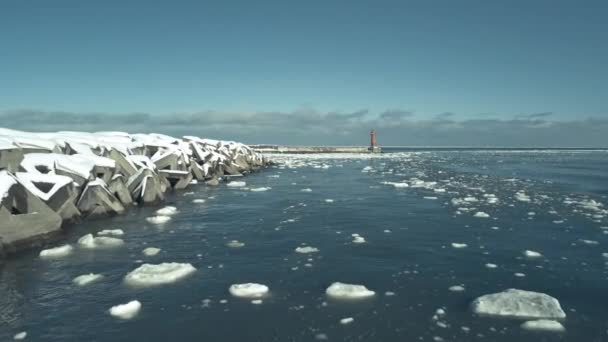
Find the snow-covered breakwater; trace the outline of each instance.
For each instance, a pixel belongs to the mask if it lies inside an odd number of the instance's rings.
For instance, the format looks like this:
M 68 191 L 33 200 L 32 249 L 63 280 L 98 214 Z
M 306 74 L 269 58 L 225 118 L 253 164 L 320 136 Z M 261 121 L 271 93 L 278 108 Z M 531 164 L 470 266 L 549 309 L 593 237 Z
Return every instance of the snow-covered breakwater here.
M 94 133 L 78 132 L 32 133 L 0 128 L 0 257 L 41 244 L 60 233 L 64 222 L 77 221 L 90 216 L 121 214 L 130 206 L 141 204 L 155 204 L 163 201 L 166 191 L 184 189 L 190 184 L 202 181 L 211 186 L 216 186 L 226 176 L 239 176 L 261 168 L 269 164 L 268 160 L 247 146 L 237 142 L 206 139 L 190 136 L 176 138 L 161 134 L 131 134 L 120 132 L 98 132 Z

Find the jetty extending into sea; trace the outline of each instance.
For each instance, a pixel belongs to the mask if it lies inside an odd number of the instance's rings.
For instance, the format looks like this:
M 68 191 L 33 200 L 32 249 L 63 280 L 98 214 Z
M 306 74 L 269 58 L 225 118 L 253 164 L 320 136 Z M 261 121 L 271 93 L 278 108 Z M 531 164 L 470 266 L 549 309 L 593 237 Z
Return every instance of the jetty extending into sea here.
M 204 139 L 192 136 L 177 138 L 161 134 L 132 134 L 121 132 L 75 132 L 33 133 L 0 128 L 0 257 L 42 245 L 59 236 L 68 222 L 79 222 L 89 217 L 123 214 L 131 206 L 156 204 L 163 201 L 168 191 L 184 189 L 193 183 L 204 182 L 209 186 L 216 186 L 228 176 L 241 176 L 271 164 L 268 159 L 244 144 L 231 141 Z

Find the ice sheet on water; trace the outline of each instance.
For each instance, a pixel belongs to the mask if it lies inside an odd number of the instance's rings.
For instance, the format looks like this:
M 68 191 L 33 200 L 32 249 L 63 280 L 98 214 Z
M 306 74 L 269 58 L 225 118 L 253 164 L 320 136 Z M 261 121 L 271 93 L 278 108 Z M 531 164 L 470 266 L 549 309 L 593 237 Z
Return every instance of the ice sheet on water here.
M 242 284 L 234 284 L 230 286 L 229 291 L 233 296 L 245 298 L 260 298 L 265 296 L 268 294 L 269 290 L 268 286 L 262 284 L 256 283 L 244 283 Z
M 533 331 L 548 332 L 564 332 L 565 330 L 564 326 L 560 322 L 553 320 L 549 320 L 544 319 L 538 320 L 527 321 L 521 324 L 521 328 L 525 330 Z
M 348 317 L 340 319 L 340 323 L 343 325 L 346 325 L 351 323 L 354 322 L 354 318 L 350 317 Z
M 159 215 L 157 216 L 148 217 L 147 216 L 146 221 L 152 224 L 155 224 L 160 225 L 165 223 L 171 220 L 171 217 L 169 216 Z
M 53 258 L 59 258 L 64 257 L 72 253 L 73 249 L 72 245 L 67 244 L 62 246 L 61 246 L 42 250 L 39 255 L 42 258 L 52 259 Z
M 146 247 L 142 252 L 144 255 L 149 256 L 154 256 L 158 254 L 161 250 L 161 249 L 154 247 Z
M 484 212 L 480 211 L 478 211 L 475 215 L 474 213 L 474 217 L 479 218 L 489 218 L 490 216 L 490 215 Z
M 353 243 L 358 244 L 366 243 L 366 241 L 364 237 L 360 236 L 361 235 L 354 233 L 356 234 L 351 234 L 353 238 Z
M 525 252 L 524 250 L 524 255 L 529 258 L 538 258 L 542 257 L 542 254 L 538 252 L 530 250 L 526 250 Z
M 339 282 L 335 282 L 326 289 L 326 293 L 329 297 L 337 299 L 359 299 L 368 298 L 374 296 L 375 292 L 368 289 L 363 285 L 351 284 L 343 283 Z
M 566 314 L 562 309 L 558 300 L 555 298 L 543 293 L 514 289 L 509 289 L 499 293 L 490 294 L 479 297 L 473 301 L 472 308 L 475 313 L 483 315 L 511 317 L 518 318 L 538 318 L 561 319 L 565 318 Z
M 22 340 L 26 338 L 27 336 L 27 332 L 23 331 L 24 332 L 20 332 L 14 335 L 13 339 L 16 340 Z
M 246 182 L 242 181 L 232 181 L 227 184 L 228 187 L 244 187 L 246 186 Z
M 312 192 L 312 189 L 308 188 L 304 188 L 304 189 L 299 190 L 302 192 Z
M 297 247 L 295 250 L 295 252 L 303 254 L 314 253 L 319 252 L 319 249 L 311 246 L 306 246 L 304 247 Z
M 195 199 L 191 201 L 193 202 L 191 203 L 200 204 L 204 203 L 207 201 L 204 199 Z
M 459 249 L 468 247 L 469 246 L 465 243 L 451 243 L 451 246 L 454 248 Z
M 138 300 L 134 300 L 124 304 L 122 304 L 111 307 L 109 311 L 111 315 L 117 318 L 127 320 L 132 318 L 136 316 L 139 312 L 141 308 L 141 304 Z
M 102 236 L 103 237 L 95 237 L 91 234 L 87 234 L 83 236 L 78 240 L 78 246 L 82 248 L 89 249 L 94 249 L 111 248 L 118 247 L 124 245 L 124 241 L 122 239 Z
M 460 292 L 465 291 L 465 287 L 461 285 L 456 285 L 449 287 L 449 291 L 456 292 Z
M 522 191 L 518 191 L 515 195 L 515 199 L 522 202 L 530 202 L 531 200 L 531 199 L 526 193 Z
M 121 229 L 112 229 L 108 230 L 103 230 L 97 233 L 97 235 L 103 236 L 108 235 L 120 236 L 124 235 L 124 231 Z
M 173 263 L 149 264 L 144 264 L 129 273 L 125 276 L 125 282 L 130 285 L 137 286 L 153 286 L 174 283 L 194 273 L 196 270 L 190 263 L 179 263 L 171 262 Z
M 156 212 L 157 215 L 162 216 L 171 216 L 177 214 L 178 212 L 177 208 L 173 206 L 166 206 L 166 207 L 159 209 Z
M 264 192 L 272 189 L 270 188 L 272 187 L 260 187 L 256 188 L 251 188 L 250 191 L 255 192 Z
M 245 244 L 244 243 L 237 240 L 230 240 L 226 245 L 227 247 L 234 248 L 239 248 L 245 246 Z
M 85 274 L 78 276 L 73 279 L 73 283 L 79 286 L 83 286 L 88 285 L 99 280 L 103 278 L 103 275 L 99 274 L 89 273 L 90 274 Z

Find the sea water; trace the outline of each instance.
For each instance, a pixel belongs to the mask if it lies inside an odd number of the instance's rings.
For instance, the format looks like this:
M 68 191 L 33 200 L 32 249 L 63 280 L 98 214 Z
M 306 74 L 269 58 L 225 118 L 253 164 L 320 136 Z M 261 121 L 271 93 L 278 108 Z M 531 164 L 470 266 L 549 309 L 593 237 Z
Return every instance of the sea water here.
M 64 240 L 44 247 L 73 246 L 71 253 L 56 258 L 40 258 L 38 249 L 9 258 L 0 270 L 0 341 L 7 341 L 23 331 L 30 341 L 514 341 L 608 341 L 608 232 L 608 153 L 604 151 L 463 151 L 395 151 L 378 155 L 273 155 L 279 165 L 232 181 L 245 181 L 240 187 L 193 185 L 186 191 L 169 194 L 166 205 L 176 208 L 168 220 L 146 220 L 162 207 L 134 208 L 122 216 L 89 221 L 69 228 Z M 470 304 L 479 296 L 512 288 L 545 293 L 558 299 L 567 317 L 561 321 L 566 332 L 535 332 L 520 328 L 524 320 L 474 315 Z M 174 278 L 147 286 L 135 286 L 124 277 L 144 264 L 164 264 L 172 266 L 146 268 L 150 270 L 170 269 L 164 276 Z M 80 248 L 78 241 L 83 235 L 121 228 L 124 243 L 108 248 Z M 326 290 L 335 282 L 364 286 L 372 294 L 344 301 L 327 295 Z M 246 289 L 257 291 L 255 296 L 233 296 L 230 286 L 251 283 Z M 102 275 L 93 282 L 77 285 L 76 276 Z

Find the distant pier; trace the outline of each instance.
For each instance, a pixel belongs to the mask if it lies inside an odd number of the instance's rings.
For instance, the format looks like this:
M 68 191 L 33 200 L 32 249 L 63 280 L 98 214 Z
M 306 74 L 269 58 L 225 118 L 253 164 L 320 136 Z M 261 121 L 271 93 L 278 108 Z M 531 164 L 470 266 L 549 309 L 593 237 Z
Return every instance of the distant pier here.
M 377 143 L 375 130 L 371 130 L 370 135 L 370 145 L 366 147 L 367 146 L 297 146 L 275 145 L 249 145 L 255 152 L 262 153 L 275 153 L 298 154 L 336 153 L 381 153 L 382 151 L 381 147 Z
M 259 153 L 275 153 L 298 154 L 330 153 L 381 153 L 381 148 L 377 146 L 373 148 L 364 146 L 292 146 L 270 145 L 249 145 L 253 150 Z

